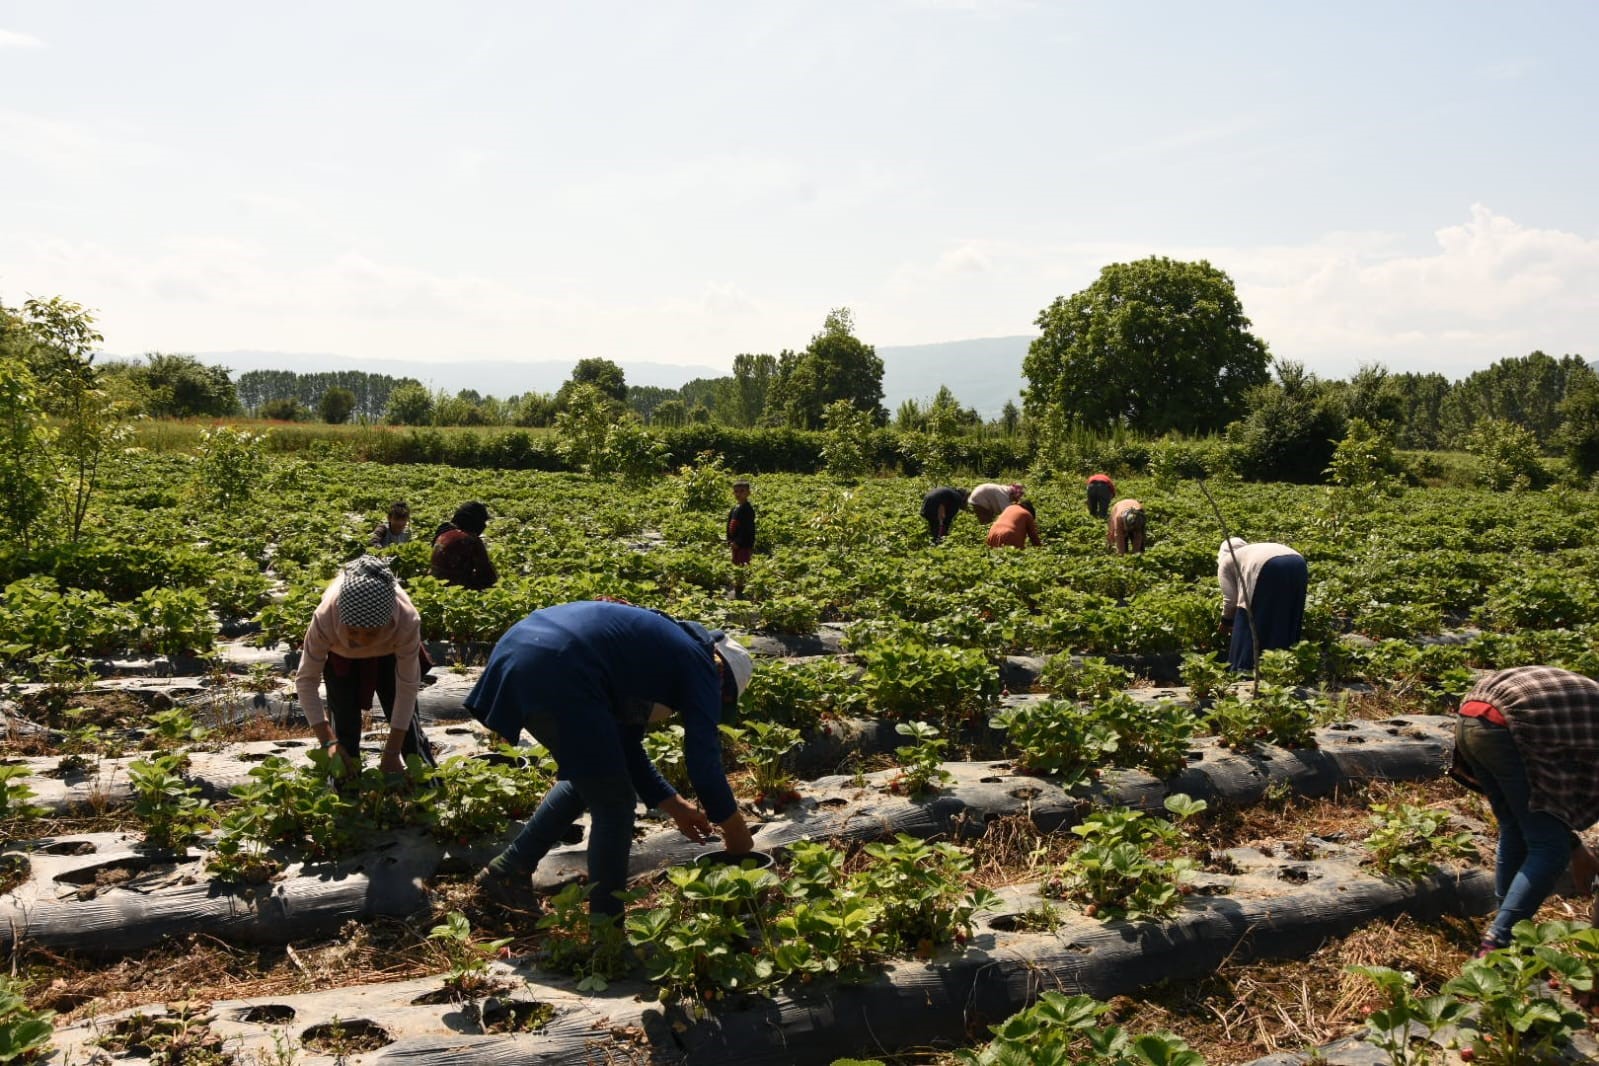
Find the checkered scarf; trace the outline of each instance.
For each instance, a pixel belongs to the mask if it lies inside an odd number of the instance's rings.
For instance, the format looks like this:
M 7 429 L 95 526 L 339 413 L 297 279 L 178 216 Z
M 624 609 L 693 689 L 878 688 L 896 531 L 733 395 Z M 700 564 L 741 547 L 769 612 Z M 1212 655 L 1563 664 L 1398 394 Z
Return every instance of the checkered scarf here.
M 337 596 L 338 620 L 345 626 L 356 628 L 380 628 L 392 619 L 397 595 L 395 577 L 385 561 L 375 556 L 365 555 L 348 564 L 343 570 L 343 580 Z

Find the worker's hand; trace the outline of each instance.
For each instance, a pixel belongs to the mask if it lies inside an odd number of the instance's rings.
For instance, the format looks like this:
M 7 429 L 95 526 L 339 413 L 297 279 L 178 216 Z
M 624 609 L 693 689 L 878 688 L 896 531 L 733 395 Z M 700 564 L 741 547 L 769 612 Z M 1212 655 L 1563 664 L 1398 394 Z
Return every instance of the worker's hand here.
M 380 768 L 383 773 L 391 775 L 404 775 L 405 769 L 404 756 L 398 751 L 391 751 L 385 748 L 380 761 Z
M 719 824 L 726 852 L 733 855 L 748 854 L 754 847 L 753 837 L 741 814 L 736 812 L 731 818 Z
M 1219 622 L 1218 627 L 1218 631 L 1224 633 L 1230 633 L 1234 627 L 1234 619 L 1223 618 Z
M 705 814 L 696 806 L 686 801 L 680 796 L 675 795 L 660 803 L 659 808 L 673 819 L 679 831 L 695 843 L 702 843 L 709 839 L 713 832 L 713 826 Z

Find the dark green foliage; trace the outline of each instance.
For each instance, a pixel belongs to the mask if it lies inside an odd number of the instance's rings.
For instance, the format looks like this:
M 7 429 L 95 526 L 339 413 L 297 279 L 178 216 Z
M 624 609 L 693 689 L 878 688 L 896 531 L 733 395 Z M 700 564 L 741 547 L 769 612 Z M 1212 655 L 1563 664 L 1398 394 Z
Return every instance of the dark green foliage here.
M 1106 266 L 1092 285 L 1073 296 L 1057 298 L 1036 320 L 1042 334 L 1031 346 L 1022 368 L 1029 380 L 1025 401 L 1029 414 L 1039 418 L 1051 408 L 1096 429 L 1124 425 L 1149 433 L 1215 431 L 1238 415 L 1248 389 L 1265 383 L 1270 358 L 1265 343 L 1253 335 L 1228 275 L 1204 261 L 1193 263 L 1156 257 Z
M 1321 481 L 1346 430 L 1341 406 L 1332 391 L 1297 363 L 1285 362 L 1278 366 L 1278 381 L 1254 390 L 1249 394 L 1249 413 L 1244 419 L 1228 427 L 1228 441 L 1236 446 L 1240 473 L 1253 480 L 1311 483 Z

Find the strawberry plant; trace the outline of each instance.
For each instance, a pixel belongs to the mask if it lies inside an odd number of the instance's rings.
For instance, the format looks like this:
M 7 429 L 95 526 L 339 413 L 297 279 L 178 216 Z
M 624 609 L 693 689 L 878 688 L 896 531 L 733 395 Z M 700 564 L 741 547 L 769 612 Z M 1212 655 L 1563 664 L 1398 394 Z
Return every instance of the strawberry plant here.
M 1017 768 L 1025 772 L 1057 776 L 1062 789 L 1070 790 L 1087 779 L 1104 757 L 1117 749 L 1118 737 L 1112 726 L 1092 716 L 1075 704 L 1053 700 L 1041 700 L 1004 707 L 990 718 L 990 726 L 1007 732 L 1010 744 L 1018 752 Z
M 30 769 L 24 765 L 0 765 L 0 825 L 15 819 L 31 818 L 44 814 L 46 810 L 30 802 L 35 794 L 31 786 L 20 780 L 30 775 Z
M 993 904 L 994 894 L 983 888 L 968 890 L 964 884 L 972 869 L 971 857 L 951 843 L 929 843 L 900 833 L 893 843 L 869 843 L 863 851 L 873 860 L 852 879 L 882 911 L 881 930 L 891 945 L 914 950 L 924 958 L 936 947 L 969 937 L 971 916 Z
M 1565 951 L 1559 939 L 1562 931 L 1524 921 L 1516 924 L 1512 946 L 1467 962 L 1460 975 L 1445 983 L 1442 992 L 1475 1009 L 1475 1033 L 1461 1050 L 1470 1052 L 1471 1062 L 1485 1066 L 1518 1066 L 1522 1064 L 1565 1060 L 1572 1036 L 1587 1028 L 1588 1016 L 1557 997 L 1548 995 L 1551 979 L 1556 986 L 1571 978 L 1573 989 L 1592 988 L 1591 954 L 1587 960 Z
M 1116 736 L 1116 747 L 1110 752 L 1117 766 L 1139 767 L 1158 777 L 1169 777 L 1180 771 L 1186 763 L 1188 746 L 1197 729 L 1192 711 L 1171 700 L 1141 701 L 1126 693 L 1119 693 L 1095 703 L 1091 710 L 1093 720 L 1107 726 Z
M 1046 663 L 1038 678 L 1037 687 L 1059 699 L 1099 699 L 1106 698 L 1128 686 L 1132 680 L 1131 672 L 1111 664 L 1101 658 L 1090 656 L 1080 657 L 1067 653 L 1052 656 Z
M 903 717 L 918 713 L 939 712 L 946 723 L 954 723 L 990 705 L 1001 692 L 998 672 L 983 651 L 928 644 L 918 640 L 892 637 L 875 641 L 857 652 L 866 670 L 859 683 L 871 709 L 887 717 Z
M 498 761 L 459 756 L 444 759 L 434 768 L 419 767 L 420 793 L 411 809 L 445 842 L 467 841 L 501 831 L 508 820 L 528 816 L 554 781 L 554 768 L 543 749 L 506 748 L 500 749 Z M 380 795 L 390 791 L 376 785 Z
M 1177 1037 L 1167 1032 L 1134 1035 L 1103 1020 L 1110 1007 L 1084 995 L 1068 995 L 1047 989 L 1034 1004 L 992 1028 L 994 1039 L 978 1051 L 956 1051 L 955 1060 L 965 1066 L 1021 1066 L 1027 1064 L 1086 1066 L 1204 1066 L 1204 1059 Z
M 758 794 L 758 802 L 779 802 L 785 800 L 792 791 L 793 777 L 785 765 L 786 756 L 801 744 L 802 738 L 798 730 L 779 724 L 750 720 L 740 731 L 739 741 L 745 756 L 745 761 L 752 773 L 752 783 Z
M 1345 971 L 1368 978 L 1377 986 L 1384 999 L 1384 1005 L 1367 1016 L 1368 1039 L 1388 1054 L 1391 1066 L 1421 1066 L 1431 1060 L 1425 1049 L 1427 1043 L 1439 1030 L 1457 1025 L 1467 1013 L 1465 1005 L 1447 994 L 1418 997 L 1413 992 L 1415 975 L 1380 966 L 1348 966 Z M 1417 1051 L 1411 1045 L 1421 1042 L 1423 1050 Z
M 1270 649 L 1261 654 L 1259 668 L 1259 679 L 1263 682 L 1285 687 L 1313 684 L 1321 670 L 1321 649 L 1317 644 L 1307 641 L 1300 641 L 1289 649 Z
M 779 888 L 778 878 L 769 871 L 722 865 L 671 866 L 666 872 L 673 891 L 662 896 L 659 906 L 625 919 L 629 938 L 644 954 L 647 974 L 670 994 L 698 995 L 701 999 L 714 998 L 713 989 L 752 989 L 771 979 L 776 972 L 762 908 L 763 897 Z M 757 938 L 765 945 L 766 953 L 749 950 Z
M 1227 747 L 1240 751 L 1251 751 L 1258 743 L 1269 743 L 1293 750 L 1315 747 L 1313 729 L 1316 719 L 1316 705 L 1311 701 L 1299 699 L 1292 690 L 1263 681 L 1253 698 L 1230 696 L 1217 702 L 1206 717 L 1206 726 Z
M 577 978 L 577 990 L 581 992 L 605 991 L 610 981 L 624 975 L 631 965 L 629 945 L 623 927 L 609 914 L 591 915 L 588 909 L 589 886 L 574 883 L 566 886 L 546 901 L 546 909 L 535 928 L 545 934 L 539 948 L 539 963 L 543 968 Z
M 50 1046 L 53 1034 L 53 1012 L 31 1010 L 21 992 L 19 984 L 12 977 L 0 976 L 0 1063 L 29 1062 L 40 1058 Z
M 200 787 L 190 784 L 178 771 L 187 759 L 185 755 L 170 754 L 133 762 L 127 768 L 135 798 L 134 812 L 144 823 L 144 840 L 154 847 L 166 851 L 180 850 L 211 822 L 212 812 L 207 802 L 200 797 Z
M 646 731 L 642 743 L 646 757 L 654 764 L 668 784 L 681 794 L 692 795 L 691 783 L 688 776 L 684 746 L 685 732 L 683 725 L 665 724 Z
M 450 911 L 445 916 L 445 920 L 431 929 L 426 938 L 436 946 L 449 969 L 444 981 L 445 988 L 454 995 L 466 999 L 473 999 L 491 989 L 492 983 L 488 977 L 488 963 L 513 939 L 508 937 L 489 941 L 473 941 L 470 923 L 461 911 Z
M 1188 687 L 1190 699 L 1197 703 L 1213 699 L 1225 692 L 1236 679 L 1226 662 L 1211 654 L 1189 653 L 1182 656 L 1180 674 L 1183 684 Z
M 1454 859 L 1471 859 L 1477 856 L 1470 832 L 1464 830 L 1448 831 L 1451 815 L 1446 811 L 1401 804 L 1373 804 L 1371 821 L 1374 828 L 1365 841 L 1374 865 L 1382 874 L 1409 880 L 1417 880 L 1430 874 L 1439 864 Z
M 901 773 L 890 786 L 891 790 L 909 796 L 917 796 L 929 791 L 935 791 L 953 776 L 941 767 L 947 741 L 941 738 L 936 727 L 922 722 L 902 722 L 895 725 L 896 733 L 911 738 L 912 744 L 896 747 L 895 752 L 901 764 Z
M 1113 808 L 1093 813 L 1071 830 L 1084 842 L 1044 885 L 1046 895 L 1068 899 L 1083 905 L 1089 917 L 1138 919 L 1170 917 L 1179 906 L 1193 861 L 1182 857 L 1165 857 L 1184 839 L 1178 824 L 1207 808 L 1205 803 L 1179 793 L 1166 799 L 1165 808 L 1177 817 L 1174 823 L 1126 808 Z
M 854 710 L 861 699 L 854 686 L 854 670 L 831 660 L 818 662 L 790 663 L 780 661 L 759 663 L 748 688 L 739 701 L 739 717 L 790 725 L 808 732 L 814 729 L 825 714 L 842 715 Z

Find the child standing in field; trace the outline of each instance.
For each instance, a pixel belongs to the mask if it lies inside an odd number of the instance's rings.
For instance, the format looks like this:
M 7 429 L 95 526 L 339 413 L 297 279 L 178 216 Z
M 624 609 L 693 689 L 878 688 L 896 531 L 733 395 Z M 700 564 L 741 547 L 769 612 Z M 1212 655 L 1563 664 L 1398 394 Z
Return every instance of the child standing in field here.
M 751 559 L 756 537 L 756 510 L 749 501 L 750 491 L 750 481 L 741 478 L 734 482 L 732 488 L 736 506 L 729 512 L 726 524 L 726 541 L 731 550 L 733 566 L 740 568 L 747 566 Z M 735 572 L 735 594 L 742 594 L 743 577 L 741 572 Z

